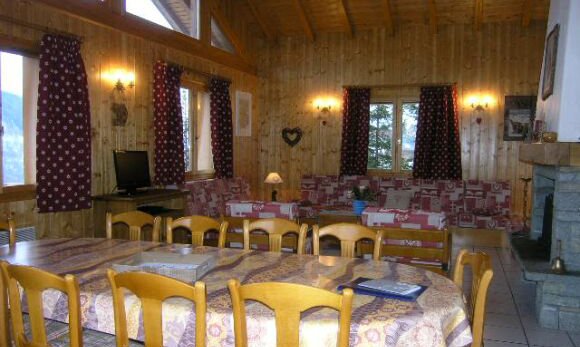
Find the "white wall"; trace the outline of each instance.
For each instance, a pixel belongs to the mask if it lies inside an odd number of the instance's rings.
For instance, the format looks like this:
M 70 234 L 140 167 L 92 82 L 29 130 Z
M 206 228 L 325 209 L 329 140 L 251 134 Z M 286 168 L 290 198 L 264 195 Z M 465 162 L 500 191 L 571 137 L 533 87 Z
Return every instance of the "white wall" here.
M 546 123 L 546 130 L 558 132 L 558 142 L 580 142 L 580 18 L 580 0 L 552 0 L 546 34 L 546 38 L 556 24 L 560 24 L 556 69 L 553 94 L 546 100 L 542 101 L 542 82 L 543 76 L 540 76 L 540 82 L 538 94 L 537 119 L 543 119 Z

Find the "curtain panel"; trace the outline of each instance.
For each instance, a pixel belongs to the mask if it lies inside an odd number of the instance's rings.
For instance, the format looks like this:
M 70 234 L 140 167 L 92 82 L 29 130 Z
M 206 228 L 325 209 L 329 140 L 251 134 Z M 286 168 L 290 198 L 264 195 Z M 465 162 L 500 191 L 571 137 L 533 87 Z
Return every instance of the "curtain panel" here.
M 81 42 L 72 38 L 48 34 L 43 36 L 41 43 L 37 121 L 37 146 L 36 150 L 37 170 L 36 174 L 37 186 L 37 202 L 40 213 L 81 210 L 91 208 L 91 133 L 89 97 L 86 71 L 80 50 Z
M 154 121 L 155 143 L 154 161 L 155 163 L 155 174 L 154 183 L 157 185 L 180 185 L 185 183 L 185 166 L 183 136 L 183 122 L 181 112 L 180 94 L 181 78 L 183 71 L 181 67 L 160 61 L 157 61 L 154 67 Z
M 366 175 L 368 160 L 369 130 L 370 104 L 370 88 L 345 88 L 343 94 L 343 122 L 341 152 L 341 158 L 340 175 Z
M 461 180 L 462 175 L 457 96 L 457 90 L 455 85 L 447 86 L 421 87 L 419 116 L 417 128 L 413 169 L 414 178 Z
M 229 88 L 230 82 L 216 78 L 212 78 L 210 82 L 210 106 L 211 128 L 211 141 L 214 167 L 216 178 L 232 178 L 234 173 L 233 170 L 233 138 L 232 115 L 232 109 Z

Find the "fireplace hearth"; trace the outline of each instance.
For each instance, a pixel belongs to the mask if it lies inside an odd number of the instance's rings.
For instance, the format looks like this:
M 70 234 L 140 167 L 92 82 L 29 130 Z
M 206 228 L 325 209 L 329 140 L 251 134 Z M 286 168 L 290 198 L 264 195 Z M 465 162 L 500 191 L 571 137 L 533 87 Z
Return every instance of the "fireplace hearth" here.
M 530 234 L 526 237 L 515 236 L 511 239 L 514 252 L 524 268 L 524 279 L 537 282 L 536 299 L 536 313 L 538 320 L 543 327 L 573 331 L 580 331 L 580 262 L 580 167 L 562 166 L 534 165 L 532 218 Z M 555 274 L 551 269 L 551 260 L 558 256 L 556 249 L 561 240 L 560 256 L 563 260 L 568 271 L 566 274 Z

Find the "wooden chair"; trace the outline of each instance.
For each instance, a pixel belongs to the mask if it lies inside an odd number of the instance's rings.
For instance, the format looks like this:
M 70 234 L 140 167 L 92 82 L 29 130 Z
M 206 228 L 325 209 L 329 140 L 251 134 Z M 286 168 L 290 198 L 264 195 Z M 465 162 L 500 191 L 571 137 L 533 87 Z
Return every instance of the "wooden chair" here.
M 327 235 L 334 236 L 340 240 L 341 252 L 341 257 L 355 257 L 355 252 L 356 242 L 365 239 L 369 239 L 374 242 L 373 253 L 373 259 L 377 261 L 380 257 L 380 253 L 382 241 L 382 234 L 376 231 L 361 225 L 348 223 L 338 223 L 319 228 L 316 224 L 313 228 L 313 251 L 314 255 L 320 255 L 320 238 Z
M 12 218 L 9 218 L 5 221 L 0 221 L 0 231 L 7 231 L 9 234 L 9 247 L 13 247 L 15 245 L 16 241 L 16 232 L 14 222 Z
M 112 239 L 113 229 L 113 225 L 119 223 L 126 224 L 129 228 L 129 239 L 135 241 L 141 240 L 141 232 L 143 227 L 150 224 L 153 228 L 152 233 L 152 241 L 157 242 L 159 241 L 159 235 L 161 227 L 161 217 L 155 217 L 140 211 L 131 211 L 114 215 L 108 211 L 106 215 L 106 236 L 108 239 Z
M 299 239 L 295 243 L 297 254 L 304 254 L 304 246 L 308 225 L 304 224 L 300 225 L 292 221 L 280 218 L 269 218 L 267 219 L 258 219 L 251 222 L 248 220 L 244 220 L 243 226 L 244 246 L 244 250 L 250 250 L 250 232 L 258 230 L 268 233 L 268 239 L 269 251 L 276 252 L 281 252 L 282 246 L 282 240 L 285 235 L 290 234 L 297 234 Z
M 127 328 L 123 287 L 136 295 L 141 301 L 143 313 L 143 321 L 146 346 L 163 346 L 162 319 L 162 304 L 164 300 L 173 297 L 181 297 L 195 302 L 196 318 L 196 346 L 205 346 L 206 332 L 206 292 L 205 283 L 197 281 L 194 286 L 171 278 L 155 274 L 142 272 L 127 272 L 117 274 L 113 269 L 108 269 L 108 277 L 113 293 L 116 338 L 118 347 L 128 346 L 129 342 Z
M 463 290 L 464 274 L 464 268 L 467 264 L 471 266 L 473 278 L 472 282 L 470 306 L 470 316 L 473 338 L 472 347 L 482 347 L 484 329 L 486 302 L 488 291 L 493 275 L 490 256 L 484 252 L 470 253 L 464 249 L 459 252 L 454 268 L 453 280 L 456 285 Z
M 451 240 L 451 236 L 448 230 L 436 230 L 376 227 L 375 230 L 382 233 L 382 241 L 388 240 L 397 242 L 401 244 L 383 244 L 381 248 L 381 257 L 386 256 L 409 258 L 415 258 L 418 263 L 408 263 L 411 265 L 427 269 L 440 274 L 446 274 L 450 260 Z M 440 244 L 441 248 L 433 245 L 427 246 L 417 244 L 427 242 L 434 244 Z M 428 264 L 435 259 L 440 261 L 441 265 Z
M 81 320 L 79 287 L 76 278 L 71 275 L 67 275 L 63 278 L 54 274 L 36 268 L 25 266 L 11 265 L 6 262 L 0 262 L 4 281 L 7 285 L 10 299 L 10 314 L 12 322 L 12 330 L 18 347 L 41 347 L 49 345 L 46 332 L 44 318 L 42 292 L 48 289 L 54 289 L 64 292 L 68 298 L 69 320 L 69 340 L 72 347 L 83 347 Z M 31 322 L 32 342 L 26 338 L 20 298 L 19 284 L 23 289 L 28 301 L 29 318 Z
M 218 248 L 225 248 L 225 240 L 228 227 L 228 222 L 224 221 L 221 223 L 209 217 L 203 216 L 188 216 L 173 220 L 172 218 L 166 218 L 166 243 L 173 243 L 173 230 L 179 228 L 187 229 L 191 234 L 192 245 L 199 246 L 203 246 L 204 237 L 207 232 L 218 231 L 219 235 L 218 240 Z
M 275 312 L 277 346 L 291 347 L 299 347 L 299 333 L 300 313 L 314 307 L 330 307 L 340 312 L 340 317 L 338 337 L 338 347 L 345 347 L 349 345 L 349 338 L 353 293 L 352 289 L 344 289 L 342 295 L 318 288 L 297 284 L 289 283 L 269 282 L 248 284 L 241 286 L 239 280 L 233 279 L 228 282 L 233 308 L 235 340 L 235 347 L 247 347 L 247 335 L 245 305 L 246 300 L 257 301 L 266 305 Z

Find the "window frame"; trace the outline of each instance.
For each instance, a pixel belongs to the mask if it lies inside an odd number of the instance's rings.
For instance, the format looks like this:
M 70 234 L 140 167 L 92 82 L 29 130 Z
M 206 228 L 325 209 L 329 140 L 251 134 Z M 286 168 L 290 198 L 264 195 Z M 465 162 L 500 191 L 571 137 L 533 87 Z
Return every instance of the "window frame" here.
M 0 35 L 0 51 L 16 54 L 26 57 L 39 59 L 40 53 L 40 44 L 37 42 Z M 36 197 L 36 183 L 26 183 L 19 185 L 2 186 L 0 190 L 0 203 L 12 202 L 30 200 L 34 200 Z M 3 160 L 3 153 L 0 153 L 0 160 Z M 0 178 L 3 182 L 3 172 L 1 172 Z M 1 131 L 4 132 L 3 125 L 0 124 L 2 127 Z M 35 136 L 35 134 L 31 134 L 30 136 Z M 36 154 L 35 149 L 34 152 Z
M 371 98 L 370 104 L 383 104 L 390 103 L 394 105 L 393 109 L 394 115 L 393 114 L 392 154 L 393 160 L 392 169 L 368 168 L 367 169 L 368 174 L 375 176 L 412 176 L 413 170 L 401 170 L 402 156 L 402 140 L 403 130 L 402 126 L 403 114 L 403 104 L 408 103 L 417 103 L 418 105 L 420 99 L 418 93 L 405 93 L 392 92 L 388 93 L 376 93 L 380 95 L 372 95 Z
M 198 164 L 198 158 L 197 154 L 198 142 L 198 109 L 199 92 L 207 90 L 207 86 L 203 83 L 185 78 L 182 78 L 180 88 L 190 89 L 191 93 L 189 105 L 190 128 L 191 150 L 190 157 L 191 155 L 192 167 L 190 172 L 185 167 L 185 180 L 195 180 L 206 179 L 215 177 L 215 170 L 198 170 L 197 166 Z

